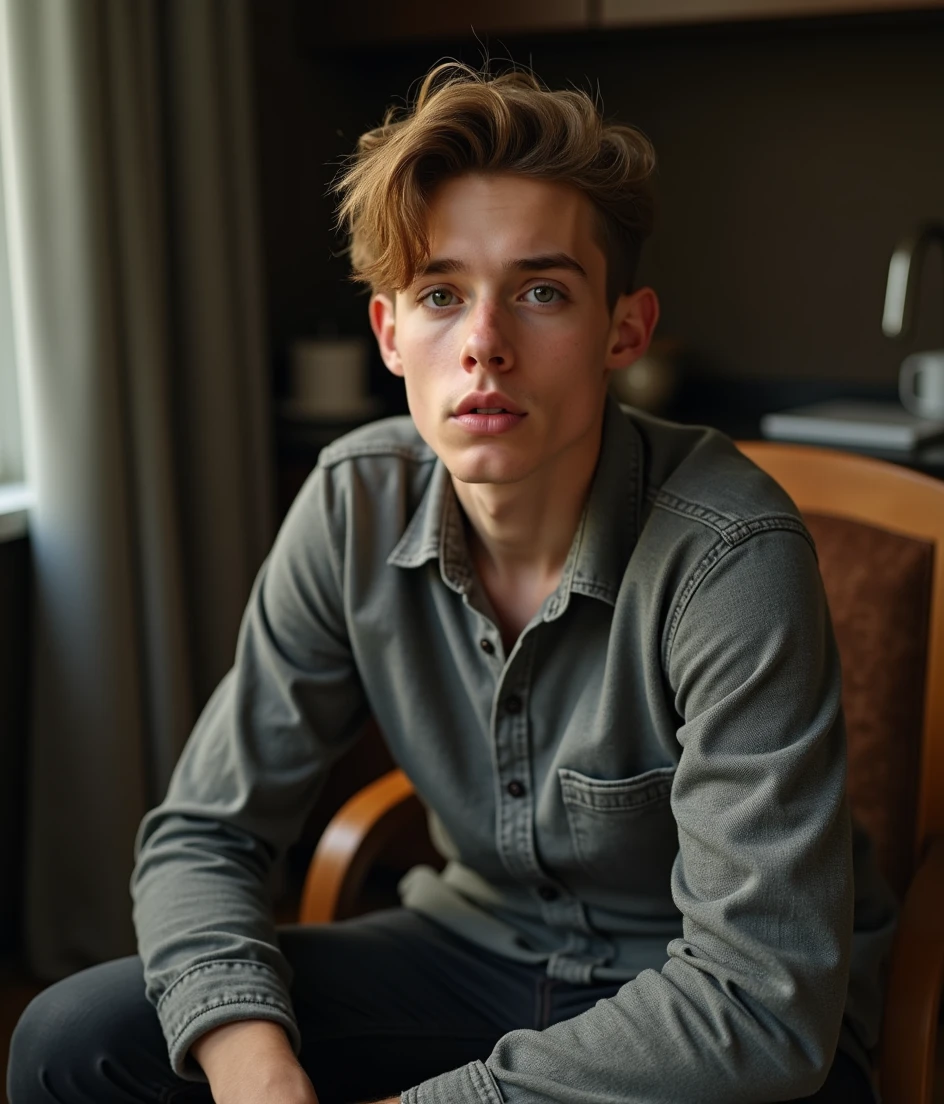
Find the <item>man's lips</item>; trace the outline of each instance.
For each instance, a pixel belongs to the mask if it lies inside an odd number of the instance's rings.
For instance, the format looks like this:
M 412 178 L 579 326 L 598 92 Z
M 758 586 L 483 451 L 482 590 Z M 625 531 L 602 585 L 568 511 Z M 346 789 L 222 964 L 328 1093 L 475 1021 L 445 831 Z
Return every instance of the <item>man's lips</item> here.
M 474 393 L 464 398 L 454 412 L 454 416 L 459 417 L 470 414 L 487 415 L 508 414 L 520 417 L 525 415 L 525 412 L 508 398 L 499 393 Z
M 464 400 L 457 409 L 452 419 L 467 433 L 474 436 L 496 437 L 512 431 L 526 419 L 527 414 L 503 397 L 490 396 L 487 400 L 476 398 Z

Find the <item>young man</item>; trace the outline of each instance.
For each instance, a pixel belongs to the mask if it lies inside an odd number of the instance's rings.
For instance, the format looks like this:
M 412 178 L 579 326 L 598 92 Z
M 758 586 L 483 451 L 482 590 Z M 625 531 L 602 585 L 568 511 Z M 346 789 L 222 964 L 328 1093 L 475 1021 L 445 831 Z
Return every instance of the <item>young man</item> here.
M 430 75 L 411 113 L 367 135 L 341 186 L 356 275 L 371 284 L 370 317 L 386 366 L 405 381 L 411 416 L 368 425 L 325 449 L 256 581 L 233 667 L 200 718 L 163 804 L 143 822 L 133 887 L 141 956 L 89 970 L 47 991 L 23 1018 L 12 1050 L 11 1103 L 209 1100 L 222 1104 L 327 1104 L 385 1097 L 420 1104 L 509 1104 L 873 1099 L 867 1071 L 881 1008 L 879 973 L 894 919 L 889 895 L 851 835 L 846 803 L 839 667 L 812 543 L 791 501 L 720 434 L 623 411 L 606 396 L 608 375 L 645 353 L 659 314 L 655 293 L 633 285 L 639 250 L 650 229 L 652 148 L 636 130 L 605 126 L 586 95 L 544 90 L 522 73 L 491 78 L 449 65 Z M 401 885 L 403 908 L 328 927 L 275 929 L 265 891 L 274 862 L 299 831 L 330 765 L 350 744 L 370 710 L 427 807 L 446 870 L 414 869 Z

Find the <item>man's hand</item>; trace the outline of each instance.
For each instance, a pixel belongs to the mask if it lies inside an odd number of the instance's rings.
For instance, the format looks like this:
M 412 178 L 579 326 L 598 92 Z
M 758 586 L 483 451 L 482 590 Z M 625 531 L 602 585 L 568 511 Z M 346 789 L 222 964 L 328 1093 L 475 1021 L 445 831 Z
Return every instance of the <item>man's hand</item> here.
M 295 1056 L 286 1033 L 278 1023 L 262 1020 L 247 1020 L 226 1024 L 201 1036 L 193 1046 L 190 1052 L 206 1073 L 215 1104 L 318 1104 L 317 1096 L 309 1079 Z

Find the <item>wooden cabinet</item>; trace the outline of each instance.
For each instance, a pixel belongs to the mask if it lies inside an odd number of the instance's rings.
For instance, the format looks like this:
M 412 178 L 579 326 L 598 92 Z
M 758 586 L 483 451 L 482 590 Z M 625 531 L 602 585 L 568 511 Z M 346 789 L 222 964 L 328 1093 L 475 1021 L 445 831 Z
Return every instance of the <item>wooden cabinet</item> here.
M 886 13 L 944 9 L 944 0 L 473 0 L 464 4 L 409 0 L 361 0 L 357 3 L 337 3 L 327 6 L 303 0 L 298 8 L 303 38 L 313 48 L 380 45 L 387 43 L 535 32 L 561 32 L 606 27 L 645 26 L 761 20 L 847 14 Z
M 733 20 L 752 20 L 807 17 L 821 15 L 906 12 L 944 7 L 942 0 L 600 0 L 600 22 L 605 26 L 651 25 L 696 22 L 706 23 Z
M 362 0 L 356 3 L 334 3 L 326 10 L 315 4 L 302 6 L 307 40 L 314 45 L 337 45 L 374 44 L 402 40 L 415 40 L 536 31 L 562 31 L 585 28 L 592 25 L 591 11 L 598 6 L 598 0 L 474 0 L 470 3 L 433 2 L 429 0 Z

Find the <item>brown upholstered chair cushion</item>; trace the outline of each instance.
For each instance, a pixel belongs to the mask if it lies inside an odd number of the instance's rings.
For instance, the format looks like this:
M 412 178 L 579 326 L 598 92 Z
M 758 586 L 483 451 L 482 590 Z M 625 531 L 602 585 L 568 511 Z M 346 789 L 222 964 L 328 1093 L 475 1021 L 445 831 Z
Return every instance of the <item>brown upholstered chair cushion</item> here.
M 835 629 L 843 670 L 843 704 L 847 723 L 849 756 L 848 790 L 853 813 L 872 838 L 880 867 L 901 897 L 913 872 L 915 816 L 926 669 L 933 545 L 855 521 L 809 513 L 804 516 L 817 547 L 821 572 Z

